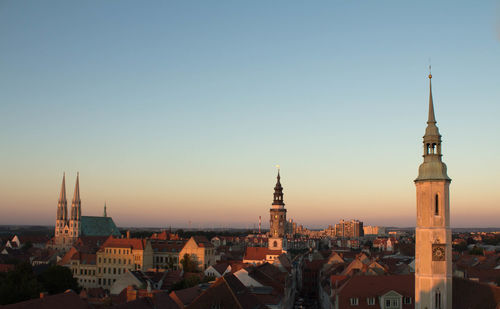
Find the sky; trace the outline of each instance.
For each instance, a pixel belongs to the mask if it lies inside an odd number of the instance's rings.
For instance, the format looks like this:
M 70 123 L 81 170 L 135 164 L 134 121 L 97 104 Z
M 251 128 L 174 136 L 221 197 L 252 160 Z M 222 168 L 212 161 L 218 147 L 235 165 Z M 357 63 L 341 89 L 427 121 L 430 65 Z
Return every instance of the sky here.
M 280 164 L 288 218 L 311 228 L 325 227 L 342 219 L 360 219 L 365 225 L 414 226 L 416 218 L 415 180 L 422 157 L 422 139 L 426 124 L 429 89 L 428 66 L 432 64 L 432 84 L 436 116 L 443 139 L 443 158 L 451 178 L 451 226 L 456 227 L 499 227 L 500 204 L 500 40 L 500 3 L 496 1 L 419 1 L 412 3 L 397 1 L 323 1 L 34 1 L 2 0 L 0 10 L 0 224 L 54 224 L 62 176 L 65 171 L 68 201 L 72 198 L 77 171 L 79 175 L 83 215 L 102 215 L 104 202 L 117 226 L 198 227 L 256 227 L 260 215 L 266 227 L 277 173 L 274 165 Z

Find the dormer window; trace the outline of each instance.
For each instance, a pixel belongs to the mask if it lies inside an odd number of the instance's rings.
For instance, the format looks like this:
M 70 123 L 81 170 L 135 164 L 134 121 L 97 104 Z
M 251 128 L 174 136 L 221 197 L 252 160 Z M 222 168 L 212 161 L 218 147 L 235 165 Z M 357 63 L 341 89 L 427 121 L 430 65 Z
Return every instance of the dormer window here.
M 357 298 L 350 298 L 350 305 L 353 306 L 358 306 L 359 304 L 359 299 Z
M 375 299 L 374 297 L 370 297 L 368 298 L 367 299 L 367 304 L 370 305 L 375 305 Z

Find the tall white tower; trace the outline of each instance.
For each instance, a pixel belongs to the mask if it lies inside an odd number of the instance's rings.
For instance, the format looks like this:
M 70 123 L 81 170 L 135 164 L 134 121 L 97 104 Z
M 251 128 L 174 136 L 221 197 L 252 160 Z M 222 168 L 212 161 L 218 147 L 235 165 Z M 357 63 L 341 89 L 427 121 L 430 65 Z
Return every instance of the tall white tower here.
M 268 248 L 272 250 L 286 250 L 287 245 L 285 235 L 286 213 L 285 205 L 283 199 L 283 188 L 280 182 L 280 174 L 278 169 L 277 182 L 274 189 L 273 201 L 272 206 L 270 210 L 270 228 L 268 244 Z
M 415 264 L 415 309 L 452 309 L 452 254 L 450 221 L 449 188 L 451 180 L 447 174 L 447 168 L 441 159 L 441 136 L 436 125 L 432 94 L 431 81 L 432 75 L 429 74 L 430 91 L 429 96 L 429 112 L 426 131 L 423 138 L 424 150 L 424 162 L 420 165 L 418 177 L 415 181 L 417 197 L 416 257 Z

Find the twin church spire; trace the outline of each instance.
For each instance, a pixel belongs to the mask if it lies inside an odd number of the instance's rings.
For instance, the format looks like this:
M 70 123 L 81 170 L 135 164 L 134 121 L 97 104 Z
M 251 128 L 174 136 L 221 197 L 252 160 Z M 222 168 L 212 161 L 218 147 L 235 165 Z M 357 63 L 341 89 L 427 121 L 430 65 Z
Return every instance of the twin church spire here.
M 65 174 L 64 172 L 62 182 L 60 195 L 58 203 L 57 216 L 57 220 L 68 221 L 67 212 L 67 203 L 65 183 Z M 77 176 L 73 198 L 71 209 L 71 215 L 70 220 L 79 220 L 81 216 L 81 204 L 79 186 L 79 176 L 77 173 Z
M 68 221 L 67 199 L 66 196 L 65 173 L 64 172 L 61 188 L 60 196 L 58 201 L 57 216 L 56 220 Z M 79 172 L 77 175 L 73 197 L 71 208 L 70 216 L 69 220 L 80 220 L 81 216 L 81 203 L 79 183 Z M 104 206 L 104 217 L 107 217 L 106 204 Z

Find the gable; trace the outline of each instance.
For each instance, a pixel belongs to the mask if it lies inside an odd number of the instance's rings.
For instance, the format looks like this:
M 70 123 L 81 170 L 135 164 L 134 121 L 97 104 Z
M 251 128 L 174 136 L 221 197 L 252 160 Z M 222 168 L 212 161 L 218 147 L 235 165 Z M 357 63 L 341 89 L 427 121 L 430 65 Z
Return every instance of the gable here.
M 403 296 L 397 292 L 393 290 L 390 291 L 382 295 L 382 298 L 386 299 L 387 298 L 400 298 Z

